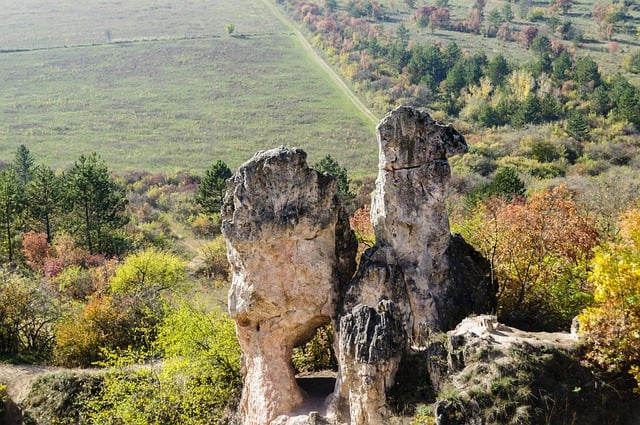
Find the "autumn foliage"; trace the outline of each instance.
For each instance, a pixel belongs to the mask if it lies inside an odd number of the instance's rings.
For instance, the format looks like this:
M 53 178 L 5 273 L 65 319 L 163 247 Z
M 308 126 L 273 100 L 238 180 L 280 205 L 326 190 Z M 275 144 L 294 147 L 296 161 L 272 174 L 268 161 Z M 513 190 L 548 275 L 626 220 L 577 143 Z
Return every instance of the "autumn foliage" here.
M 598 234 L 594 223 L 578 211 L 572 192 L 564 185 L 559 185 L 554 188 L 533 194 L 529 200 L 518 198 L 510 202 L 503 198 L 492 197 L 479 203 L 474 210 L 472 216 L 461 230 L 465 238 L 477 248 L 491 263 L 492 277 L 498 289 L 499 311 L 502 320 L 524 327 L 558 328 L 567 326 L 575 315 L 591 301 L 590 288 L 586 281 L 586 261 L 590 258 L 592 249 L 598 242 Z
M 587 359 L 612 374 L 624 376 L 628 372 L 634 377 L 640 390 L 640 221 L 640 210 L 634 209 L 627 212 L 620 221 L 620 235 L 618 240 L 598 248 L 591 264 L 592 269 L 589 275 L 589 280 L 595 287 L 594 294 L 596 305 L 585 310 L 580 316 L 581 332 L 589 348 Z

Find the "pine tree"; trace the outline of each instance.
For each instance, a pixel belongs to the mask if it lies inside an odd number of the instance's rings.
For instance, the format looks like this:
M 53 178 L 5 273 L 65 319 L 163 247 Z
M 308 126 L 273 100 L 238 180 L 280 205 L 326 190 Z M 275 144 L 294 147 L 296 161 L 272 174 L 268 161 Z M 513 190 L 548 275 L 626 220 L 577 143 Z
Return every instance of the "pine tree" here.
M 84 244 L 91 254 L 99 253 L 112 254 L 117 252 L 118 248 L 114 246 L 115 232 L 129 221 L 124 213 L 127 202 L 124 189 L 110 178 L 106 165 L 95 152 L 88 156 L 81 155 L 65 178 L 68 204 L 70 214 L 69 231 L 77 237 Z
M 4 233 L 4 244 L 6 248 L 8 256 L 8 262 L 13 264 L 14 258 L 15 227 L 19 221 L 19 216 L 22 209 L 22 194 L 20 182 L 14 170 L 10 168 L 0 171 L 0 225 L 2 225 L 2 233 Z
M 565 127 L 565 131 L 573 138 L 578 141 L 583 141 L 588 140 L 589 133 L 589 129 L 586 121 L 583 114 L 578 111 L 574 111 L 568 116 Z
M 26 147 L 25 145 L 20 145 L 15 155 L 13 165 L 16 175 L 22 185 L 24 185 L 31 179 L 32 175 L 32 170 L 34 162 L 34 158 Z
M 226 190 L 226 180 L 232 176 L 232 172 L 224 161 L 218 160 L 210 169 L 205 172 L 205 176 L 201 180 L 196 197 L 196 201 L 203 209 L 206 214 L 216 214 L 220 213 Z
M 27 184 L 25 191 L 26 204 L 28 212 L 32 219 L 38 222 L 44 227 L 47 238 L 47 242 L 51 243 L 52 239 L 52 222 L 55 216 L 59 211 L 61 206 L 62 194 L 61 180 L 50 167 L 41 164 L 34 168 L 32 178 Z

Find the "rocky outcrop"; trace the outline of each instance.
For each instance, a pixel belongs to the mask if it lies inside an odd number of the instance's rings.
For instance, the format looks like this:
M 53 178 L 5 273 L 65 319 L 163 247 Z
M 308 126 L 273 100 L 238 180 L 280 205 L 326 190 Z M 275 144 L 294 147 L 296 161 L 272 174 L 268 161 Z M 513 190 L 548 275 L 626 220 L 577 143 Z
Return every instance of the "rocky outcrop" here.
M 463 136 L 450 126 L 446 126 L 432 119 L 426 112 L 407 107 L 400 107 L 388 114 L 378 126 L 378 140 L 380 152 L 378 176 L 372 202 L 371 217 L 378 247 L 390 247 L 395 256 L 394 260 L 403 276 L 411 313 L 408 332 L 414 338 L 418 338 L 421 327 L 443 328 L 447 322 L 447 309 L 441 308 L 451 282 L 449 258 L 445 255 L 450 243 L 449 219 L 446 210 L 446 194 L 451 172 L 447 157 L 463 153 L 468 149 Z
M 341 308 L 341 318 L 336 323 L 340 369 L 331 412 L 339 420 L 357 424 L 385 424 L 387 416 L 387 392 L 393 385 L 400 362 L 412 345 L 419 344 L 430 332 L 449 329 L 468 313 L 491 311 L 493 296 L 486 277 L 488 270 L 482 260 L 472 255 L 468 246 L 450 234 L 446 205 L 447 184 L 450 177 L 449 156 L 467 151 L 465 140 L 457 131 L 434 120 L 425 112 L 401 106 L 390 113 L 378 124 L 379 172 L 372 201 L 371 217 L 377 244 L 363 254 L 357 274 L 345 294 Z M 361 312 L 365 307 L 372 311 L 381 305 L 387 305 L 397 319 L 389 324 L 401 323 L 403 339 L 399 338 L 394 350 L 387 350 L 388 355 L 373 362 L 343 354 L 352 352 L 355 341 L 344 335 L 353 333 L 354 329 L 345 323 L 356 311 Z M 400 332 L 387 324 L 377 331 L 386 340 L 393 340 Z M 459 267 L 454 254 L 464 254 L 468 267 Z M 377 383 L 377 387 L 362 391 L 368 387 L 358 376 Z M 374 344 L 362 338 L 360 344 Z
M 281 415 L 291 412 L 303 403 L 305 396 L 296 383 L 291 358 L 293 348 L 309 339 L 318 327 L 327 323 L 334 317 L 341 287 L 349 281 L 355 268 L 356 242 L 337 197 L 335 180 L 308 167 L 305 153 L 299 149 L 279 148 L 257 154 L 240 168 L 229 182 L 223 210 L 223 229 L 233 275 L 229 298 L 229 310 L 237 325 L 237 332 L 243 355 L 244 386 L 239 411 L 244 424 L 264 425 Z
M 362 255 L 358 272 L 354 278 L 354 239 L 337 198 L 333 179 L 308 168 L 302 150 L 282 148 L 260 153 L 241 167 L 230 181 L 223 211 L 223 232 L 226 238 L 233 279 L 229 297 L 229 310 L 237 324 L 237 333 L 243 350 L 244 386 L 240 409 L 243 424 L 284 424 L 305 423 L 305 417 L 287 417 L 305 400 L 305 395 L 296 384 L 290 359 L 293 348 L 308 338 L 317 327 L 332 320 L 336 333 L 335 346 L 339 367 L 335 390 L 329 401 L 326 419 L 331 423 L 371 425 L 388 423 L 389 411 L 387 395 L 395 383 L 395 377 L 404 356 L 431 331 L 449 329 L 468 313 L 489 311 L 493 306 L 493 295 L 487 279 L 488 266 L 461 239 L 451 237 L 445 203 L 450 170 L 447 157 L 467 150 L 464 138 L 457 131 L 434 120 L 425 112 L 402 106 L 387 115 L 378 126 L 378 141 L 380 149 L 379 173 L 373 198 L 371 216 L 377 244 Z

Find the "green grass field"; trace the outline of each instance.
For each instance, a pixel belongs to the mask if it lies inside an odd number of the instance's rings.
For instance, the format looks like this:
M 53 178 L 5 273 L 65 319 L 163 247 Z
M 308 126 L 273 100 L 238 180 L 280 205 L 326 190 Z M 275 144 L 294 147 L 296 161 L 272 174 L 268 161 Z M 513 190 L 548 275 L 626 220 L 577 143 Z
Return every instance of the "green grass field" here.
M 122 3 L 92 0 L 93 7 L 52 0 L 28 1 L 27 5 L 11 0 L 9 9 L 0 12 L 14 30 L 0 35 L 0 49 L 36 49 L 0 53 L 0 159 L 10 161 L 19 144 L 25 144 L 39 160 L 55 167 L 68 167 L 80 154 L 97 151 L 113 170 L 141 169 L 155 171 L 182 169 L 200 172 L 220 158 L 234 168 L 252 156 L 255 151 L 283 145 L 303 147 L 308 153 L 311 165 L 329 153 L 356 175 L 375 173 L 377 154 L 373 125 L 312 61 L 296 39 L 269 11 L 260 0 L 192 0 L 177 8 L 168 2 L 135 0 Z M 34 29 L 22 40 L 15 34 L 21 24 Z M 227 22 L 235 25 L 234 38 L 225 33 Z M 55 16 L 54 23 L 45 28 L 44 16 Z M 104 28 L 112 29 L 111 42 L 106 42 Z M 27 14 L 15 12 L 21 8 L 40 12 Z

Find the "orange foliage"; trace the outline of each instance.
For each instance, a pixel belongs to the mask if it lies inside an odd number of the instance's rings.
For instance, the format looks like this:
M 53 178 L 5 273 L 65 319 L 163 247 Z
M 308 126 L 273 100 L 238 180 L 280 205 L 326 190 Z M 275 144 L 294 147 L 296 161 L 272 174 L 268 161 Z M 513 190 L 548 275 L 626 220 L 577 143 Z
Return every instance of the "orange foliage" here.
M 46 234 L 33 231 L 30 231 L 23 236 L 22 246 L 23 244 L 23 251 L 27 260 L 27 264 L 31 267 L 32 270 L 39 272 L 44 272 L 45 260 L 52 255 L 53 251 L 51 245 L 47 242 L 47 238 Z
M 562 184 L 552 189 L 533 194 L 529 200 L 517 199 L 511 203 L 493 198 L 486 199 L 475 208 L 474 215 L 462 230 L 464 237 L 489 259 L 499 289 L 498 293 L 500 314 L 505 319 L 521 317 L 523 321 L 531 320 L 533 326 L 554 327 L 564 325 L 590 301 L 590 288 L 586 283 L 586 262 L 590 257 L 599 237 L 594 223 L 578 211 L 572 193 Z M 515 323 L 526 327 L 528 323 Z
M 350 218 L 350 224 L 356 235 L 358 242 L 358 255 L 362 253 L 365 249 L 374 245 L 375 241 L 375 236 L 373 227 L 370 218 L 370 206 L 363 206 L 355 211 Z
M 56 330 L 56 346 L 54 350 L 54 356 L 57 363 L 69 367 L 89 366 L 100 359 L 102 349 L 123 346 L 122 341 L 127 338 L 123 328 L 124 315 L 111 296 L 99 296 L 91 299 L 80 312 L 59 323 Z

